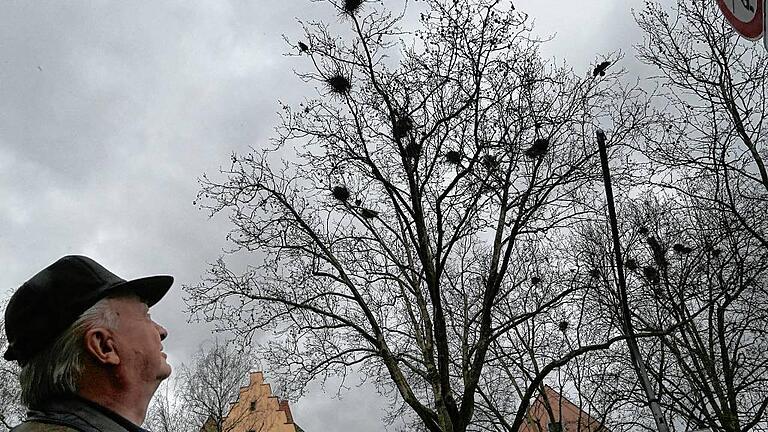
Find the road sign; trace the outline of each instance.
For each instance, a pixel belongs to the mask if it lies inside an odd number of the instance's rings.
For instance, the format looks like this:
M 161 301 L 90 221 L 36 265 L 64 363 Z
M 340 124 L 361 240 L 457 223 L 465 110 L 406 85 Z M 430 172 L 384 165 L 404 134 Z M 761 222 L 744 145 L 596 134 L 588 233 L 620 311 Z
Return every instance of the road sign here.
M 757 40 L 763 35 L 765 15 L 764 6 L 764 0 L 717 0 L 717 3 L 725 17 L 737 32 L 746 38 L 753 40 Z

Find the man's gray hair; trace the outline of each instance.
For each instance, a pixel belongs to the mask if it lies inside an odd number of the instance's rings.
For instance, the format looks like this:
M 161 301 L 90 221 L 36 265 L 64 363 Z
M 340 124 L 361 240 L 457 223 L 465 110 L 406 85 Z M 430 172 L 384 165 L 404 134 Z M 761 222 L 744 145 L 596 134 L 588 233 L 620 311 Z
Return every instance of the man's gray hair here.
M 103 298 L 88 309 L 49 346 L 34 356 L 22 369 L 19 376 L 22 403 L 28 407 L 36 407 L 53 397 L 73 394 L 77 393 L 80 379 L 82 375 L 86 354 L 84 343 L 84 337 L 87 331 L 96 327 L 104 327 L 111 330 L 116 330 L 118 321 L 116 312 L 110 307 L 110 298 Z

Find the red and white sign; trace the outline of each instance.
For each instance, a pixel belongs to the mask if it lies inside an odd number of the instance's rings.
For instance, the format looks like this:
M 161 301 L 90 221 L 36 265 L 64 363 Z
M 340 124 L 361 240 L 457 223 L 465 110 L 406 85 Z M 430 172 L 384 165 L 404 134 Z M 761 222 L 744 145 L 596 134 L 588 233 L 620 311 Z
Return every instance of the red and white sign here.
M 757 40 L 763 35 L 764 27 L 764 0 L 717 0 L 718 5 L 726 18 L 736 31 L 746 38 L 753 40 Z

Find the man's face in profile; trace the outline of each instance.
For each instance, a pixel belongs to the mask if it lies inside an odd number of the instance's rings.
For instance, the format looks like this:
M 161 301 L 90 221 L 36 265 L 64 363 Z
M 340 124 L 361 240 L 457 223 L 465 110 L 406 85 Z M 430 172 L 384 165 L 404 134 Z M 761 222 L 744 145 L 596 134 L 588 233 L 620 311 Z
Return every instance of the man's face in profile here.
M 110 300 L 113 310 L 118 314 L 118 325 L 113 334 L 115 343 L 115 349 L 120 359 L 120 369 L 125 377 L 135 383 L 158 383 L 171 375 L 171 367 L 166 360 L 167 356 L 163 351 L 161 341 L 167 337 L 167 331 L 151 319 L 148 306 L 136 296 L 114 298 Z

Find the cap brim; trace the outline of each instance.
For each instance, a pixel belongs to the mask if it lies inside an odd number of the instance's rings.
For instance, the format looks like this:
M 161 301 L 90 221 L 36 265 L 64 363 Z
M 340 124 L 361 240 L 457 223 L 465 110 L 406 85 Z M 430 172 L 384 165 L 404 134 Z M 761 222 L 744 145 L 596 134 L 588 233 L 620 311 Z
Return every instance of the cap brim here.
M 161 300 L 168 291 L 172 285 L 174 280 L 172 276 L 164 275 L 158 275 L 131 280 L 112 287 L 109 291 L 117 290 L 131 292 L 137 294 L 148 306 L 152 306 Z

